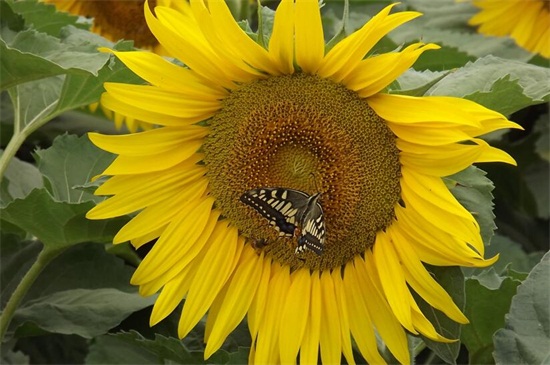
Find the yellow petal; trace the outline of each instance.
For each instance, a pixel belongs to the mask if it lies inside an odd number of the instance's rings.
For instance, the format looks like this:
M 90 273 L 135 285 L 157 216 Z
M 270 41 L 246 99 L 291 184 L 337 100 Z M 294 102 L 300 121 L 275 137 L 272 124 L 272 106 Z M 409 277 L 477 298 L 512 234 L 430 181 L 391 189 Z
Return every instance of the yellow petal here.
M 368 307 L 368 303 L 363 300 L 363 292 L 370 292 L 370 287 L 369 283 L 360 283 L 353 262 L 349 262 L 346 264 L 343 282 L 348 311 L 352 319 L 349 323 L 351 332 L 354 338 L 358 348 L 362 355 L 369 363 L 376 364 L 385 364 L 385 361 L 377 350 L 377 342 L 374 331 L 374 326 L 370 317 Z
M 227 95 L 227 91 L 222 88 L 216 83 L 207 83 L 194 72 L 190 70 L 174 64 L 159 56 L 153 53 L 140 51 L 132 52 L 118 52 L 111 52 L 136 74 L 151 84 L 162 89 L 187 95 L 195 95 L 195 98 L 202 100 L 215 100 L 223 98 Z
M 113 162 L 103 173 L 105 175 L 112 175 L 135 174 L 145 173 L 166 170 L 175 166 L 183 162 L 192 157 L 203 144 L 203 140 L 191 140 L 181 144 L 178 148 L 168 151 L 142 156 L 125 156 L 121 155 L 116 158 Z
M 420 310 L 416 304 L 417 303 L 412 303 L 415 305 L 412 309 L 413 316 L 413 320 L 418 331 L 431 340 L 446 343 L 452 343 L 458 340 L 449 339 L 438 334 L 435 328 L 432 323 L 428 320 Z
M 188 292 L 190 284 L 192 281 L 192 277 L 190 277 L 189 272 L 191 271 L 189 266 L 186 266 L 176 277 L 165 283 L 164 287 L 161 292 L 154 305 L 150 318 L 150 326 L 154 326 L 169 315 L 180 303 Z M 143 290 L 139 290 L 141 295 L 146 295 Z M 147 292 L 151 291 L 151 288 L 147 288 Z M 144 289 L 143 285 L 140 289 Z
M 146 185 L 143 190 L 135 192 L 135 185 L 133 190 L 134 194 L 120 194 L 110 198 L 100 203 L 86 214 L 88 219 L 102 219 L 126 215 L 152 205 L 166 201 L 174 198 L 174 194 L 178 194 L 178 187 L 185 187 L 189 185 L 196 187 L 199 185 L 203 172 L 195 170 L 191 175 L 185 176 L 185 180 L 181 182 L 177 180 L 173 180 L 175 185 L 169 185 L 171 179 L 155 179 L 165 185 L 166 189 L 158 189 L 151 184 Z M 144 232 L 140 232 L 130 238 L 126 236 L 126 240 L 139 236 Z M 150 191 L 151 195 L 145 195 L 143 194 Z M 117 239 L 116 243 L 122 242 Z M 196 191 L 194 188 L 190 193 Z
M 227 229 L 227 222 L 220 221 L 212 234 L 211 243 L 206 252 L 198 269 L 193 282 L 190 287 L 178 326 L 178 334 L 180 338 L 185 337 L 189 332 L 204 315 L 227 280 L 232 272 L 239 256 L 242 251 L 243 245 L 239 245 L 237 241 L 238 235 L 237 229 L 231 227 Z
M 177 26 L 170 28 L 168 23 L 163 23 L 153 15 L 146 1 L 145 10 L 145 17 L 149 28 L 162 46 L 171 54 L 186 64 L 195 72 L 205 78 L 217 84 L 230 89 L 234 87 L 233 83 L 227 76 L 223 70 L 219 65 L 223 64 L 204 38 L 201 31 L 196 24 L 191 23 L 182 17 L 177 22 Z M 185 35 L 178 34 L 185 30 Z
M 402 190 L 402 197 L 407 207 L 425 217 L 431 223 L 432 229 L 443 230 L 457 238 L 471 244 L 481 255 L 483 252 L 483 243 L 479 231 L 479 225 L 470 219 L 465 219 L 459 216 L 462 207 L 458 204 L 453 210 L 453 204 L 442 207 L 429 200 L 429 197 L 419 195 L 410 188 L 403 179 L 401 184 Z
M 407 242 L 403 242 L 400 237 L 393 234 L 394 228 L 390 227 L 388 231 L 389 236 L 392 237 L 392 244 L 395 250 L 399 255 L 400 260 L 405 270 L 405 277 L 407 282 L 412 288 L 418 294 L 433 307 L 440 310 L 456 322 L 463 323 L 467 323 L 467 319 L 453 301 L 449 295 L 434 279 L 422 264 L 419 257 L 413 247 Z
M 350 331 L 348 307 L 342 276 L 342 270 L 332 270 L 331 275 L 333 280 L 336 298 L 337 300 L 342 342 L 342 352 L 346 359 L 348 364 L 353 365 L 355 364 L 352 347 Z
M 247 245 L 244 249 L 232 277 L 226 285 L 227 289 L 222 297 L 221 295 L 215 300 L 220 304 L 216 305 L 218 309 L 215 316 L 212 315 L 214 307 L 210 310 L 207 322 L 205 338 L 206 342 L 205 354 L 205 358 L 209 358 L 213 353 L 219 349 L 230 332 L 234 330 L 238 324 L 242 321 L 247 312 L 260 284 L 262 265 L 264 258 L 262 253 L 259 257 L 253 248 Z
M 134 102 L 129 104 L 121 101 L 109 93 L 103 93 L 101 97 L 101 102 L 102 106 L 116 113 L 115 116 L 119 116 L 117 128 L 121 127 L 123 120 L 119 117 L 133 118 L 147 122 L 152 124 L 170 126 L 182 126 L 196 123 L 209 118 L 214 114 L 211 112 L 199 113 L 191 114 L 187 116 L 173 116 L 167 115 L 162 112 L 154 112 L 136 106 Z M 115 123 L 118 121 L 115 118 Z
M 170 195 L 162 202 L 146 207 L 129 222 L 118 231 L 113 240 L 114 244 L 132 240 L 138 237 L 144 236 L 165 226 L 171 222 L 174 216 L 179 212 L 181 208 L 188 204 L 195 204 L 204 194 L 207 188 L 207 179 L 203 179 L 183 187 L 179 193 Z
M 188 289 L 194 277 L 202 258 L 205 253 L 205 247 L 208 246 L 209 241 L 217 221 L 220 215 L 220 211 L 214 210 L 211 214 L 202 234 L 196 242 L 188 250 L 185 246 L 181 251 L 176 251 L 176 260 L 170 267 L 163 267 L 161 275 L 150 281 L 145 283 L 142 283 L 140 287 L 140 293 L 142 292 L 155 293 L 167 283 L 184 271 L 189 273 L 190 280 L 186 284 L 186 288 Z
M 424 262 L 442 266 L 450 266 L 457 265 L 464 266 L 483 267 L 488 266 L 496 261 L 496 257 L 489 260 L 484 260 L 482 254 L 477 252 L 466 242 L 455 237 L 435 226 L 423 216 L 411 209 L 398 206 L 395 209 L 398 224 L 396 226 L 403 237 L 412 241 L 416 249 L 422 252 L 422 257 Z
M 477 227 L 479 228 L 479 226 L 470 212 L 465 209 L 451 193 L 441 178 L 423 175 L 412 169 L 404 168 L 402 171 L 402 185 L 406 185 L 408 191 L 429 201 L 441 208 L 447 211 L 471 222 Z
M 363 299 L 369 303 L 368 306 L 371 318 L 377 330 L 391 352 L 400 363 L 405 364 L 409 364 L 410 360 L 406 335 L 403 328 L 393 313 L 384 296 L 379 277 L 375 267 L 373 254 L 369 249 L 365 253 L 365 260 L 358 258 L 355 261 L 355 266 L 357 270 L 359 281 L 371 286 L 370 290 L 363 292 Z
M 395 124 L 406 125 L 413 125 L 418 123 L 433 122 L 440 122 L 455 125 L 471 126 L 480 129 L 482 120 L 494 118 L 497 116 L 503 117 L 500 114 L 485 108 L 469 100 L 452 97 L 435 96 L 415 97 L 400 95 L 377 94 L 368 99 L 369 106 L 371 106 L 380 117 Z
M 296 2 L 295 11 L 296 20 L 295 25 L 295 43 L 296 62 L 303 72 L 314 74 L 321 64 L 324 54 L 325 45 L 319 5 L 316 1 L 300 0 Z
M 281 363 L 294 363 L 298 353 L 307 324 L 309 315 L 311 278 L 309 269 L 300 269 L 292 273 L 292 282 L 283 307 L 281 318 L 281 325 L 279 331 L 279 343 Z
M 211 208 L 213 204 L 213 198 L 209 197 L 198 204 L 189 204 L 172 222 L 141 263 L 133 275 L 131 282 L 135 285 L 150 281 L 170 268 L 180 257 L 181 247 L 189 242 L 196 243 L 200 236 L 204 234 L 207 223 L 210 217 Z
M 328 270 L 324 270 L 321 275 L 322 302 L 321 309 L 323 319 L 321 322 L 320 337 L 321 359 L 324 364 L 336 364 L 340 362 L 341 354 L 341 341 L 340 322 L 338 306 L 335 294 L 334 286 L 331 275 Z
M 292 74 L 294 70 L 294 5 L 293 0 L 282 0 L 278 6 L 275 14 L 272 33 L 269 44 L 269 53 L 272 60 L 283 74 Z
M 104 135 L 97 133 L 89 133 L 88 135 L 91 141 L 97 146 L 104 150 L 115 154 L 133 156 L 146 156 L 150 154 L 175 149 L 185 142 L 190 140 L 203 138 L 208 134 L 209 130 L 208 128 L 192 125 L 193 126 L 175 127 L 169 127 L 153 129 L 148 131 L 123 135 Z
M 355 69 L 344 78 L 343 83 L 350 89 L 357 92 L 360 97 L 365 98 L 375 94 L 379 92 L 398 78 L 401 74 L 412 66 L 424 51 L 429 50 L 439 49 L 439 45 L 431 44 L 416 43 L 409 46 L 400 52 L 394 53 L 388 53 L 374 56 L 361 61 Z
M 322 317 L 322 299 L 320 277 L 319 271 L 313 271 L 311 274 L 311 295 L 308 321 L 307 328 L 304 334 L 300 352 L 300 364 L 318 364 L 319 343 L 320 339 L 321 323 L 324 319 Z
M 216 28 L 216 33 L 219 37 L 225 48 L 228 48 L 235 56 L 239 56 L 246 64 L 250 65 L 253 69 L 265 71 L 269 74 L 274 75 L 278 74 L 277 66 L 271 60 L 267 51 L 247 35 L 239 26 L 235 21 L 224 1 L 212 1 L 207 4 L 212 18 L 212 23 Z
M 377 235 L 373 251 L 373 255 L 377 270 L 385 296 L 394 314 L 402 325 L 413 334 L 418 334 L 413 326 L 409 299 L 410 293 L 406 285 L 405 276 L 398 257 L 388 236 L 384 231 L 379 231 Z
M 391 10 L 397 4 L 390 4 L 376 15 L 360 29 L 335 45 L 326 55 L 318 72 L 321 77 L 328 78 L 340 83 L 347 75 L 355 69 L 364 57 L 379 40 L 393 29 L 421 15 L 420 13 L 414 12 L 402 12 L 392 15 L 388 15 Z
M 195 94 L 188 95 L 181 93 L 175 93 L 171 91 L 164 90 L 157 87 L 146 85 L 138 85 L 111 83 L 105 83 L 104 86 L 108 93 L 121 102 L 131 105 L 136 105 L 144 109 L 163 114 L 174 116 L 181 116 L 190 118 L 196 115 L 203 115 L 207 113 L 213 113 L 221 108 L 220 102 L 215 99 L 208 100 L 206 99 L 199 99 Z M 198 99 L 193 99 L 194 95 Z
M 260 323 L 264 317 L 264 313 L 268 298 L 272 269 L 272 261 L 266 257 L 263 262 L 263 266 L 257 292 L 251 304 L 248 314 L 248 324 L 253 343 L 256 339 L 256 337 L 259 330 Z
M 288 266 L 281 267 L 278 263 L 273 264 L 274 275 L 269 285 L 269 299 L 264 310 L 264 315 L 262 320 L 259 324 L 259 328 L 257 340 L 255 363 L 262 364 L 271 364 L 280 362 L 279 339 L 280 321 L 282 309 L 284 305 L 290 285 L 290 274 Z
M 226 44 L 224 39 L 217 32 L 217 27 L 213 22 L 212 18 L 203 3 L 195 12 L 195 15 L 200 25 L 202 32 L 212 46 L 223 60 L 224 60 L 225 70 L 229 78 L 240 83 L 248 83 L 263 77 L 260 71 L 253 68 L 243 60 L 241 54 L 232 52 L 232 47 Z M 200 4 L 200 2 L 192 2 L 195 4 Z

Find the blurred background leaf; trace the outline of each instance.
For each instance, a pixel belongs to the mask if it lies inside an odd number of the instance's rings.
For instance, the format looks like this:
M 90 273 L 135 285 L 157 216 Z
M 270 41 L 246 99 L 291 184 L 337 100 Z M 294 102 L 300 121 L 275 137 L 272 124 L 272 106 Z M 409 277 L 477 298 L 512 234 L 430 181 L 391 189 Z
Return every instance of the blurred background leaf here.
M 507 316 L 505 327 L 498 330 L 494 335 L 495 359 L 498 363 L 521 363 L 538 364 L 547 363 L 550 356 L 550 293 L 548 289 L 550 284 L 550 253 L 547 253 L 538 265 L 536 265 L 522 285 L 517 288 L 517 294 L 512 300 L 510 311 Z

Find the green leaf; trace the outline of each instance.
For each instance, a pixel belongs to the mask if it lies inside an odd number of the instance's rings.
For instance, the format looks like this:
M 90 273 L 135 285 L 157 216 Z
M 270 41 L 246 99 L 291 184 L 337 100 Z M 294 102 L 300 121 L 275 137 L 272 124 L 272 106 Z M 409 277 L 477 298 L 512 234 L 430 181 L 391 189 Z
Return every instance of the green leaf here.
M 20 351 L 14 351 L 11 349 L 7 350 L 7 349 L 2 348 L 0 352 L 1 354 L 0 359 L 0 363 L 8 365 L 11 364 L 23 365 L 30 364 L 29 357 L 22 352 Z M 5 344 L 2 344 L 3 348 Z
M 434 276 L 437 281 L 450 295 L 458 308 L 464 308 L 464 276 L 459 267 L 439 267 L 426 265 L 428 270 Z M 423 313 L 434 326 L 436 331 L 443 336 L 450 339 L 458 339 L 460 336 L 460 325 L 447 317 L 446 315 L 432 307 L 419 296 L 415 294 L 415 299 Z M 426 345 L 438 356 L 447 363 L 452 364 L 456 364 L 456 360 L 460 349 L 460 342 L 447 343 L 435 342 L 423 336 L 421 336 Z
M 495 82 L 489 91 L 481 91 L 465 96 L 466 99 L 472 100 L 490 109 L 498 111 L 503 114 L 507 115 L 531 105 L 540 103 L 540 101 L 531 99 L 524 94 L 524 89 L 519 84 L 518 80 L 510 81 L 510 74 Z
M 434 72 L 428 70 L 419 72 L 412 69 L 410 69 L 399 77 L 397 81 L 399 88 L 391 89 L 391 84 L 389 92 L 396 94 L 412 96 L 423 96 L 432 87 L 449 74 L 449 71 L 443 72 L 438 71 Z
M 126 67 L 123 63 L 111 55 L 110 61 L 99 71 L 97 76 L 92 74 L 72 73 L 68 74 L 60 94 L 60 99 L 56 109 L 56 114 L 67 111 L 99 101 L 101 94 L 105 91 L 103 85 L 106 82 L 121 82 L 133 84 L 143 84 L 143 80 Z M 116 50 L 131 50 L 133 42 L 121 42 L 113 47 Z
M 31 129 L 35 129 L 44 124 L 44 121 L 48 120 L 55 110 L 59 99 L 65 76 L 61 75 L 46 78 L 41 80 L 33 81 L 18 85 L 9 89 L 8 92 L 14 106 L 14 123 L 17 130 L 21 131 L 27 128 Z
M 50 332 L 65 334 L 74 334 L 87 338 L 101 335 L 117 325 L 130 314 L 153 304 L 155 297 L 143 298 L 137 293 L 137 289 L 129 284 L 132 271 L 122 260 L 105 252 L 103 246 L 98 244 L 88 244 L 74 247 L 60 255 L 45 268 L 30 289 L 20 307 L 16 311 L 9 332 L 15 332 L 16 336 L 31 334 L 37 328 Z
M 467 348 L 469 353 L 469 364 L 490 364 L 495 362 L 492 356 L 493 348 L 493 342 L 492 337 L 494 332 L 504 326 L 504 318 L 509 309 L 512 298 L 515 295 L 517 286 L 521 284 L 521 282 L 510 277 L 499 277 L 493 268 L 485 271 L 480 275 L 472 277 L 466 280 L 466 305 L 465 314 L 471 322 L 462 328 L 461 340 Z
M 471 166 L 466 169 L 445 179 L 446 183 L 451 187 L 450 191 L 457 199 L 474 217 L 479 224 L 482 238 L 485 245 L 489 245 L 492 237 L 496 228 L 494 221 L 493 206 L 493 196 L 491 192 L 494 188 L 493 183 L 486 177 L 486 173 L 474 166 Z
M 477 11 L 470 2 L 450 0 L 408 0 L 407 4 L 423 13 L 422 17 L 406 23 L 390 33 L 390 37 L 398 43 L 407 43 L 413 40 L 436 43 L 441 45 L 458 49 L 458 51 L 477 58 L 492 55 L 499 57 L 524 61 L 531 59 L 532 55 L 519 47 L 509 37 L 488 37 L 477 33 L 475 27 L 468 26 L 467 22 Z
M 23 277 L 37 257 L 40 251 L 42 246 L 37 242 L 20 241 L 15 235 L 8 235 L 2 232 L 0 250 L 0 307 L 4 308 L 11 295 Z M 4 231 L 4 226 L 1 230 Z
M 150 351 L 144 347 L 137 343 L 138 339 L 143 339 L 139 333 L 133 331 L 129 333 L 110 334 L 95 338 L 92 343 L 88 354 L 85 361 L 86 364 L 164 364 L 165 362 L 160 360 L 155 353 Z
M 414 69 L 419 70 L 441 71 L 450 70 L 461 67 L 469 62 L 474 61 L 476 58 L 453 47 L 444 46 L 439 49 L 427 51 L 422 54 L 414 64 Z
M 83 337 L 90 338 L 104 333 L 118 324 L 131 313 L 153 304 L 154 298 L 142 298 L 136 293 L 129 293 L 112 288 L 84 289 L 75 288 L 71 290 L 53 293 L 33 301 L 29 301 L 16 311 L 14 323 L 28 321 L 38 325 L 41 329 L 51 332 L 66 334 L 76 334 Z
M 536 144 L 536 151 L 539 156 L 546 161 L 550 161 L 550 125 L 548 122 L 550 114 L 546 113 L 539 118 L 535 123 L 534 132 L 539 135 Z
M 20 31 L 24 29 L 25 22 L 22 16 L 14 12 L 13 8 L 13 3 L 9 3 L 3 0 L 0 4 L 0 28 L 3 30 L 8 29 L 15 32 Z
M 86 355 L 88 351 L 88 340 L 82 337 L 76 335 L 44 334 L 45 335 L 20 338 L 17 341 L 17 348 L 19 349 L 30 358 L 31 364 L 83 364 Z
M 2 77 L 0 88 L 4 90 L 19 84 L 72 72 L 89 73 L 96 76 L 109 59 L 109 55 L 97 52 L 97 47 L 112 45 L 108 41 L 90 32 L 68 26 L 62 33 L 60 39 L 30 29 L 20 32 L 9 42 L 0 39 L 0 51 L 3 56 L 0 65 L 0 70 Z
M 547 253 L 540 262 L 531 272 L 526 280 L 517 289 L 517 295 L 513 298 L 509 313 L 506 318 L 506 326 L 495 333 L 494 338 L 495 351 L 494 356 L 497 363 L 534 364 L 548 363 L 550 356 L 550 305 L 550 293 L 548 289 L 550 284 L 550 253 Z
M 203 352 L 199 351 L 190 351 L 179 339 L 157 335 L 154 340 L 146 339 L 137 332 L 133 331 L 107 335 L 96 338 L 90 348 L 90 352 L 86 359 L 86 364 L 126 364 L 130 363 L 141 364 L 177 363 L 180 364 L 203 364 L 207 363 L 222 364 L 228 363 L 230 358 L 229 354 L 224 351 L 219 351 L 206 361 L 203 358 Z M 241 358 L 242 354 L 236 354 L 234 358 Z
M 79 137 L 72 135 L 63 135 L 55 139 L 51 147 L 46 150 L 37 151 L 35 155 L 38 162 L 38 168 L 40 171 L 49 182 L 48 189 L 51 193 L 54 199 L 61 202 L 80 203 L 92 200 L 97 202 L 103 200 L 103 198 L 95 196 L 89 192 L 75 189 L 75 186 L 81 186 L 87 184 L 93 177 L 102 173 L 114 159 L 114 155 L 106 152 L 98 148 L 92 144 L 86 135 Z
M 497 254 L 499 255 L 499 259 L 492 267 L 496 272 L 501 274 L 508 270 L 512 269 L 519 272 L 527 273 L 540 261 L 541 257 L 539 253 L 531 253 L 527 254 L 520 244 L 507 237 L 497 234 L 493 238 L 490 246 L 486 248 L 486 257 L 492 257 Z
M 21 228 L 35 236 L 47 246 L 51 248 L 60 248 L 88 241 L 99 242 L 110 242 L 114 236 L 128 220 L 124 217 L 107 220 L 87 220 L 84 215 L 95 205 L 90 201 L 76 204 L 72 203 L 58 202 L 46 189 L 35 189 L 24 199 L 16 199 L 1 210 L 3 219 Z
M 29 194 L 34 188 L 43 188 L 43 182 L 41 174 L 35 166 L 29 163 L 13 158 L 10 162 L 0 185 L 0 207 L 3 207 L 13 200 L 19 198 L 23 198 Z
M 546 81 L 550 79 L 550 69 L 532 65 L 517 61 L 503 59 L 492 56 L 487 56 L 469 64 L 444 78 L 431 89 L 425 95 L 447 95 L 467 98 L 498 111 L 506 115 L 531 105 L 539 104 L 550 100 L 550 84 Z
M 61 29 L 66 26 L 70 25 L 84 29 L 89 29 L 89 24 L 78 23 L 80 17 L 64 12 L 58 12 L 54 5 L 32 0 L 27 0 L 25 1 L 16 1 L 11 4 L 12 7 L 15 12 L 23 17 L 27 27 L 32 27 L 39 32 L 45 33 L 54 36 L 59 36 Z

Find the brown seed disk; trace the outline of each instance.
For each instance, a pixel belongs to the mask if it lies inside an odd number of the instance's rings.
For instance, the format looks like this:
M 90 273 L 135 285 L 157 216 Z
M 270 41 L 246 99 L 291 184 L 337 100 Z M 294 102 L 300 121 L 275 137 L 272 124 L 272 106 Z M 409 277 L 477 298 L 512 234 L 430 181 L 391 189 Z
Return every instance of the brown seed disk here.
M 223 103 L 222 109 L 209 123 L 212 131 L 203 147 L 211 190 L 224 214 L 238 227 L 243 235 L 253 240 L 263 239 L 268 243 L 262 249 L 277 260 L 294 268 L 305 266 L 314 269 L 336 268 L 343 265 L 356 255 L 361 254 L 374 243 L 376 232 L 388 226 L 394 216 L 393 209 L 400 196 L 400 163 L 395 138 L 383 120 L 378 117 L 363 99 L 341 85 L 315 76 L 300 73 L 292 75 L 274 77 L 248 84 L 233 92 Z M 297 238 L 278 238 L 277 231 L 252 208 L 240 202 L 239 198 L 245 191 L 260 187 L 292 188 L 311 194 L 320 192 L 326 230 L 326 240 L 323 254 L 319 256 L 312 252 L 299 256 L 294 254 Z
M 60 10 L 67 11 L 75 15 L 79 15 L 90 18 L 94 18 L 94 28 L 99 31 L 105 37 L 115 42 L 122 39 L 129 40 L 134 40 L 136 48 L 151 48 L 157 45 L 158 42 L 150 31 L 146 23 L 144 13 L 144 0 L 75 0 L 71 1 L 67 0 L 46 0 L 55 4 Z M 157 2 L 156 0 L 149 0 L 149 6 L 153 10 Z

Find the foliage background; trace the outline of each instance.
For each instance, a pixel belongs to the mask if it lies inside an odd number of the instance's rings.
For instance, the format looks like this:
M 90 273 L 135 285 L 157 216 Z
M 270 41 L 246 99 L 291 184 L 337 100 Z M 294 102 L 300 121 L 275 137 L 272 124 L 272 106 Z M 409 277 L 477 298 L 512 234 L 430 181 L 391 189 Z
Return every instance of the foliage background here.
M 114 158 L 91 145 L 85 132 L 122 133 L 100 111 L 92 112 L 86 106 L 99 100 L 105 81 L 143 82 L 116 59 L 96 50 L 102 45 L 120 50 L 132 50 L 131 40 L 113 44 L 89 31 L 90 21 L 56 12 L 52 6 L 32 1 L 1 0 L 0 5 L 0 141 L 3 152 L 0 167 L 5 168 L 0 187 L 1 240 L 0 249 L 0 289 L 4 336 L 1 346 L 1 363 L 57 363 L 116 363 L 120 364 L 203 363 L 203 322 L 181 341 L 177 339 L 178 311 L 151 329 L 147 323 L 155 297 L 142 298 L 128 280 L 151 245 L 136 251 L 127 244 L 111 246 L 112 237 L 131 217 L 127 216 L 107 221 L 87 221 L 83 215 L 101 199 L 92 194 L 102 179 L 90 183 Z M 388 91 L 411 95 L 450 95 L 469 99 L 503 113 L 526 129 L 522 131 L 494 133 L 485 137 L 492 144 L 510 153 L 518 161 L 518 168 L 497 163 L 473 167 L 445 180 L 453 193 L 478 218 L 489 257 L 500 253 L 500 259 L 493 267 L 483 270 L 432 267 L 431 271 L 464 309 L 472 324 L 460 327 L 424 304 L 423 308 L 446 337 L 461 338 L 454 344 L 438 344 L 410 336 L 411 355 L 418 364 L 455 363 L 485 364 L 500 363 L 541 363 L 550 357 L 549 255 L 545 255 L 549 248 L 549 127 L 550 71 L 548 60 L 530 54 L 517 47 L 510 39 L 481 36 L 465 24 L 475 10 L 469 3 L 446 0 L 406 0 L 397 8 L 419 10 L 426 15 L 392 32 L 376 46 L 375 53 L 387 52 L 419 40 L 441 44 L 442 50 L 427 52 Z M 323 7 L 323 21 L 328 40 L 343 28 L 349 34 L 391 1 L 351 1 L 348 22 L 341 22 L 344 5 L 341 1 L 328 1 Z M 208 363 L 247 363 L 250 338 L 244 322 Z M 245 30 L 257 29 L 256 3 L 234 0 L 229 5 Z M 29 270 L 35 270 L 37 277 L 14 310 L 12 321 L 6 324 L 8 302 Z M 261 10 L 264 36 L 269 36 L 275 2 L 265 1 Z M 384 354 L 389 362 L 395 361 L 388 352 Z

